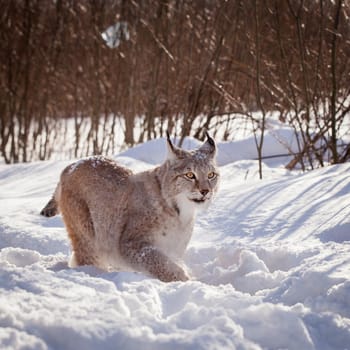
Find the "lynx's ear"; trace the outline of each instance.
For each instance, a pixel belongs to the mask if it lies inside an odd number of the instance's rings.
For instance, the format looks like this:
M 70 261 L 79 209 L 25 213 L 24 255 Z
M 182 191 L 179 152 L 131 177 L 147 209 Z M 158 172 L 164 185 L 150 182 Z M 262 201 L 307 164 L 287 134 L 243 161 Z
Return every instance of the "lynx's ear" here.
M 179 158 L 183 158 L 183 151 L 179 148 L 175 146 L 172 142 L 170 138 L 169 132 L 168 131 L 166 132 L 167 138 L 167 147 L 168 151 L 167 158 L 169 160 L 174 160 Z
M 206 132 L 207 139 L 204 143 L 198 150 L 197 152 L 204 154 L 206 154 L 208 158 L 213 158 L 216 156 L 217 150 L 216 144 L 213 138 Z

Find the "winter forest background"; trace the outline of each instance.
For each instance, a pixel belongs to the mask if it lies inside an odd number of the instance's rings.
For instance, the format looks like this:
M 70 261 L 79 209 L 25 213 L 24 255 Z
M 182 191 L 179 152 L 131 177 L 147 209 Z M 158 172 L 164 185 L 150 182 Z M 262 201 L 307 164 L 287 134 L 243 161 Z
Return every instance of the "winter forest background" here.
M 294 158 L 286 165 L 290 170 L 296 167 L 309 168 L 347 161 L 350 157 L 350 145 L 342 140 L 349 130 L 350 90 L 350 2 L 346 0 L 289 0 L 221 1 L 199 0 L 194 1 L 178 0 L 92 0 L 88 1 L 0 0 L 0 156 L 7 163 L 24 162 L 49 159 L 73 138 L 65 136 L 69 131 L 75 133 L 68 157 L 80 157 L 90 154 L 114 154 L 116 145 L 122 148 L 163 135 L 167 129 L 182 140 L 187 134 L 202 140 L 206 129 L 220 140 L 233 140 L 238 128 L 253 127 L 258 155 L 261 159 L 267 117 L 273 114 L 281 123 L 293 128 L 298 146 L 297 151 L 286 148 L 286 153 L 292 153 Z
M 184 349 L 303 350 L 349 350 L 350 335 L 350 0 L 0 0 L 0 350 Z M 122 271 L 102 271 L 93 266 L 69 267 L 71 248 L 61 216 L 46 218 L 38 215 L 55 190 L 61 171 L 75 158 L 99 154 L 107 155 L 135 172 L 151 169 L 166 158 L 166 130 L 186 149 L 199 148 L 207 130 L 216 138 L 221 181 L 219 192 L 209 210 L 198 214 L 192 237 L 182 261 L 192 279 L 186 282 L 164 283 L 147 275 Z

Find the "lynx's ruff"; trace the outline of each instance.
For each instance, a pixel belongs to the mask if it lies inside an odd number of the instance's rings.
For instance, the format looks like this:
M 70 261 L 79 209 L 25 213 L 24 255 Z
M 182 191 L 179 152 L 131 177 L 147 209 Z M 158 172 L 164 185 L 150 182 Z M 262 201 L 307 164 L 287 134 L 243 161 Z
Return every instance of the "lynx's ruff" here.
M 216 148 L 214 140 L 207 134 L 207 141 L 196 151 L 185 151 L 173 145 L 168 134 L 168 156 L 165 162 L 155 169 L 135 174 L 113 161 L 100 156 L 84 159 L 70 165 L 62 172 L 60 180 L 52 198 L 40 213 L 48 217 L 61 213 L 71 241 L 73 253 L 70 265 L 94 265 L 107 270 L 138 271 L 154 276 L 163 281 L 184 281 L 189 278 L 178 262 L 184 253 L 192 234 L 196 210 L 207 207 L 217 189 L 219 174 L 215 164 Z

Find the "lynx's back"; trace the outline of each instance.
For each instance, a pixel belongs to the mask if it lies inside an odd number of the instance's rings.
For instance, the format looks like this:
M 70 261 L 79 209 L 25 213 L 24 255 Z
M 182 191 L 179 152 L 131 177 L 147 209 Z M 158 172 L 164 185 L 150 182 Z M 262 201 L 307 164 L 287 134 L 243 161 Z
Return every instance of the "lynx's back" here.
M 188 152 L 174 146 L 168 136 L 168 157 L 164 163 L 155 169 L 135 174 L 113 161 L 103 157 L 93 157 L 81 160 L 69 166 L 62 172 L 60 181 L 53 197 L 42 211 L 43 216 L 51 216 L 60 210 L 72 244 L 73 253 L 72 266 L 79 265 L 92 264 L 104 269 L 140 271 L 156 277 L 163 281 L 184 280 L 188 278 L 179 261 L 184 253 L 192 234 L 195 216 L 197 209 L 206 208 L 217 190 L 219 174 L 215 162 L 216 147 L 214 140 L 209 137 L 199 150 Z

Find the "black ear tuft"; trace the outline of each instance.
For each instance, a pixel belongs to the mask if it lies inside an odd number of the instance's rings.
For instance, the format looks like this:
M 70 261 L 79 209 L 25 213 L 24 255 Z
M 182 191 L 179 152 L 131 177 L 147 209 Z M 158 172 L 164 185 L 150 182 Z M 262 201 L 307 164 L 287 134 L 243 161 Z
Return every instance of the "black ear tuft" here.
M 207 141 L 211 146 L 215 147 L 215 141 L 211 137 L 208 132 L 206 132 L 207 140 Z
M 172 143 L 169 132 L 168 131 L 166 132 L 167 138 L 167 146 L 168 152 L 167 159 L 170 160 L 174 160 L 183 157 L 184 153 L 184 151 L 179 148 Z
M 169 146 L 171 151 L 175 152 L 175 148 L 171 140 L 170 135 L 168 131 L 166 131 L 167 140 L 168 146 Z

